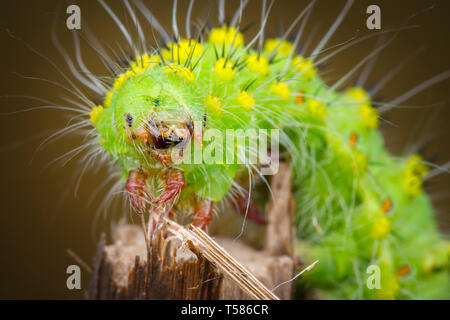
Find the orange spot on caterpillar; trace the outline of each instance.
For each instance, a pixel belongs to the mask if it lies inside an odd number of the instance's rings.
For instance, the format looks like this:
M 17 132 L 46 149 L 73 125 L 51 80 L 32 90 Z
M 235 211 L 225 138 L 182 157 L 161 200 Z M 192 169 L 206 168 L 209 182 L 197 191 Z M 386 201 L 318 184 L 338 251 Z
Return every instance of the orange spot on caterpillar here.
M 407 265 L 403 266 L 401 266 L 401 267 L 397 269 L 397 274 L 399 277 L 403 277 L 409 275 L 411 272 L 411 267 Z
M 387 213 L 390 212 L 393 206 L 393 202 L 390 198 L 383 201 L 381 208 L 383 213 Z
M 357 145 L 359 138 L 358 134 L 354 132 L 354 133 L 351 134 L 349 138 L 349 143 L 351 147 L 355 147 Z
M 135 132 L 136 136 L 145 143 L 149 142 L 148 141 L 149 136 L 149 132 L 142 127 L 139 127 Z
M 304 103 L 304 99 L 303 92 L 301 91 L 299 91 L 296 97 L 295 102 L 296 104 L 300 105 Z

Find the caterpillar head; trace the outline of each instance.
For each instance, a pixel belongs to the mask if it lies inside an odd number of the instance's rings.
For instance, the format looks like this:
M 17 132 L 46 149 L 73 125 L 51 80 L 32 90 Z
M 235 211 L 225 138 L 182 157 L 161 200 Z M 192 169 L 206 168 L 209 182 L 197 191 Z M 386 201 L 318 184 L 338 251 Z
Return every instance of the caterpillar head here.
M 146 162 L 150 159 L 157 160 L 165 164 L 172 163 L 171 155 L 174 148 L 181 150 L 187 146 L 194 133 L 194 120 L 191 114 L 191 100 L 186 97 L 190 96 L 186 90 L 187 86 L 180 84 L 186 80 L 185 76 L 189 74 L 189 70 L 178 65 L 176 69 L 164 66 L 166 67 L 151 68 L 147 67 L 140 72 L 135 68 L 116 79 L 112 91 L 106 96 L 111 98 L 105 101 L 104 106 L 100 106 L 94 109 L 91 114 L 91 121 L 95 124 L 100 137 L 102 146 L 109 152 L 117 157 L 124 155 L 130 156 L 140 162 Z

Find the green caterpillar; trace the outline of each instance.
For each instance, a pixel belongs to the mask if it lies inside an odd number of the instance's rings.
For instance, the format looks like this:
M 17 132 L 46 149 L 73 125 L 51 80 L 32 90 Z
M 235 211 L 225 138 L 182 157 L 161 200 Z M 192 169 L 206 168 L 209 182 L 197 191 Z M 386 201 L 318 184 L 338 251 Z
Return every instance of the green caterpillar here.
M 136 52 L 135 58 L 113 79 L 101 105 L 95 106 L 90 114 L 90 122 L 95 126 L 97 141 L 119 167 L 133 206 L 140 213 L 152 206 L 162 207 L 168 215 L 174 209 L 191 213 L 193 224 L 205 229 L 211 220 L 214 205 L 225 198 L 242 192 L 246 180 L 259 173 L 258 167 L 239 162 L 239 155 L 231 164 L 223 159 L 230 145 L 201 135 L 208 130 L 225 133 L 229 129 L 248 131 L 254 129 L 279 130 L 282 159 L 290 163 L 294 172 L 295 220 L 298 236 L 297 252 L 309 263 L 319 259 L 318 264 L 298 282 L 298 291 L 314 287 L 319 298 L 338 299 L 400 299 L 449 298 L 449 243 L 439 235 L 431 203 L 422 186 L 429 168 L 418 154 L 403 158 L 394 157 L 385 149 L 383 138 L 378 129 L 380 119 L 368 93 L 358 87 L 339 92 L 326 84 L 318 74 L 317 61 L 296 53 L 297 41 L 290 42 L 283 38 L 262 39 L 267 16 L 263 16 L 261 30 L 255 38 L 246 43 L 238 23 L 224 24 L 196 37 L 181 38 L 175 27 L 175 39 L 152 51 Z M 203 150 L 225 150 L 222 161 L 194 163 L 191 151 L 196 145 Z M 379 267 L 381 277 L 379 289 L 369 289 L 366 283 L 368 269 L 372 264 Z M 232 148 L 243 153 L 256 152 L 251 146 L 231 144 Z M 250 188 L 245 208 L 247 213 L 251 210 Z M 262 220 L 258 214 L 249 215 L 253 220 Z

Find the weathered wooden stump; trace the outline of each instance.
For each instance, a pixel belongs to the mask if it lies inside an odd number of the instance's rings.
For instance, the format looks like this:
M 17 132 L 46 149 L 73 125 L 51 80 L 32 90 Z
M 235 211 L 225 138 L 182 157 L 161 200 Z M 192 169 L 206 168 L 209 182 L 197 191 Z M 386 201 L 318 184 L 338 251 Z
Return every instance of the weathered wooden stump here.
M 140 226 L 121 224 L 114 229 L 112 245 L 106 245 L 106 237 L 103 235 L 99 243 L 88 290 L 85 296 L 90 299 L 290 299 L 293 285 L 289 281 L 293 276 L 295 261 L 293 250 L 294 233 L 293 224 L 293 212 L 291 191 L 291 172 L 287 164 L 281 164 L 279 173 L 272 177 L 271 185 L 275 200 L 270 201 L 266 209 L 268 220 L 263 250 L 257 250 L 242 242 L 224 238 L 213 239 L 195 227 L 186 228 L 166 219 L 159 221 L 157 229 L 152 231 L 147 247 L 143 230 Z M 287 282 L 272 293 L 272 289 L 283 282 Z

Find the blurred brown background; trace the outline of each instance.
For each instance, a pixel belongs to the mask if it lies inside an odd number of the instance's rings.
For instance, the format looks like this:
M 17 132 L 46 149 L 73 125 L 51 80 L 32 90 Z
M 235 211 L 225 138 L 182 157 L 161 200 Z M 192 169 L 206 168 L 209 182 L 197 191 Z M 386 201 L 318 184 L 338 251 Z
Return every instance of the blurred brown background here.
M 94 219 L 99 205 L 105 194 L 106 187 L 88 205 L 88 200 L 108 174 L 104 167 L 97 166 L 98 172 L 88 171 L 82 180 L 76 198 L 74 192 L 81 164 L 76 161 L 83 153 L 62 167 L 60 162 L 48 163 L 82 143 L 82 135 L 69 135 L 35 153 L 40 142 L 53 132 L 64 127 L 72 115 L 62 111 L 37 110 L 29 112 L 0 116 L 1 205 L 0 222 L 0 298 L 60 298 L 65 299 L 82 298 L 82 291 L 66 289 L 66 267 L 75 262 L 65 254 L 68 247 L 90 263 L 95 251 L 95 244 L 100 232 L 109 230 L 122 211 L 129 221 L 135 217 L 114 203 L 108 215 Z M 30 1 L 2 1 L 0 13 L 0 33 L 2 73 L 0 91 L 1 112 L 11 112 L 43 104 L 23 97 L 15 98 L 10 96 L 32 96 L 62 103 L 61 97 L 68 94 L 60 88 L 45 82 L 25 79 L 26 75 L 63 83 L 62 77 L 43 59 L 34 53 L 21 41 L 12 37 L 20 38 L 40 53 L 48 57 L 66 73 L 67 68 L 51 41 L 51 27 L 58 14 L 61 18 L 56 24 L 61 43 L 73 55 L 72 36 L 65 26 L 65 9 L 70 2 L 52 0 Z M 408 17 L 417 14 L 406 24 L 418 27 L 401 32 L 394 42 L 380 55 L 368 82 L 370 87 L 419 47 L 423 47 L 423 51 L 411 61 L 401 73 L 379 93 L 387 101 L 398 96 L 421 82 L 450 68 L 450 1 L 404 0 L 400 1 L 358 0 L 328 46 L 335 45 L 354 37 L 370 33 L 365 26 L 367 5 L 374 4 L 381 6 L 383 29 L 402 26 Z M 406 104 L 425 108 L 401 109 L 391 111 L 384 117 L 392 123 L 383 125 L 390 149 L 398 155 L 424 143 L 426 156 L 440 165 L 450 160 L 449 138 L 450 106 L 448 102 L 450 79 L 410 99 Z M 88 25 L 105 45 L 125 44 L 120 32 L 101 6 L 96 1 L 78 1 L 82 14 L 82 28 Z M 376 42 L 374 38 L 345 51 L 332 59 L 322 71 L 326 80 L 332 83 L 373 50 Z M 346 1 L 319 0 L 309 20 L 306 35 L 311 35 L 317 27 L 312 45 L 320 40 Z M 278 1 L 274 5 L 268 23 L 268 35 L 276 35 L 287 28 L 309 1 Z M 427 187 L 432 194 L 443 231 L 449 231 L 450 175 L 442 175 L 428 183 Z M 217 23 L 216 2 L 199 0 L 195 2 L 194 18 L 202 20 L 209 18 L 213 23 Z M 165 1 L 144 1 L 164 26 L 170 27 L 171 5 Z M 256 33 L 261 5 L 260 1 L 252 0 L 244 14 L 244 24 L 255 22 L 246 35 L 246 40 Z M 92 51 L 83 43 L 83 56 L 88 67 L 97 75 L 106 75 L 104 70 Z M 126 8 L 121 1 L 106 1 L 123 21 Z M 184 17 L 188 1 L 180 0 L 179 12 L 180 30 L 184 30 Z M 238 1 L 227 1 L 227 12 L 230 17 L 238 5 Z M 82 272 L 82 288 L 87 286 L 88 273 Z M 148 38 L 152 38 L 148 24 L 141 18 Z M 439 107 L 428 106 L 440 102 L 447 102 Z

